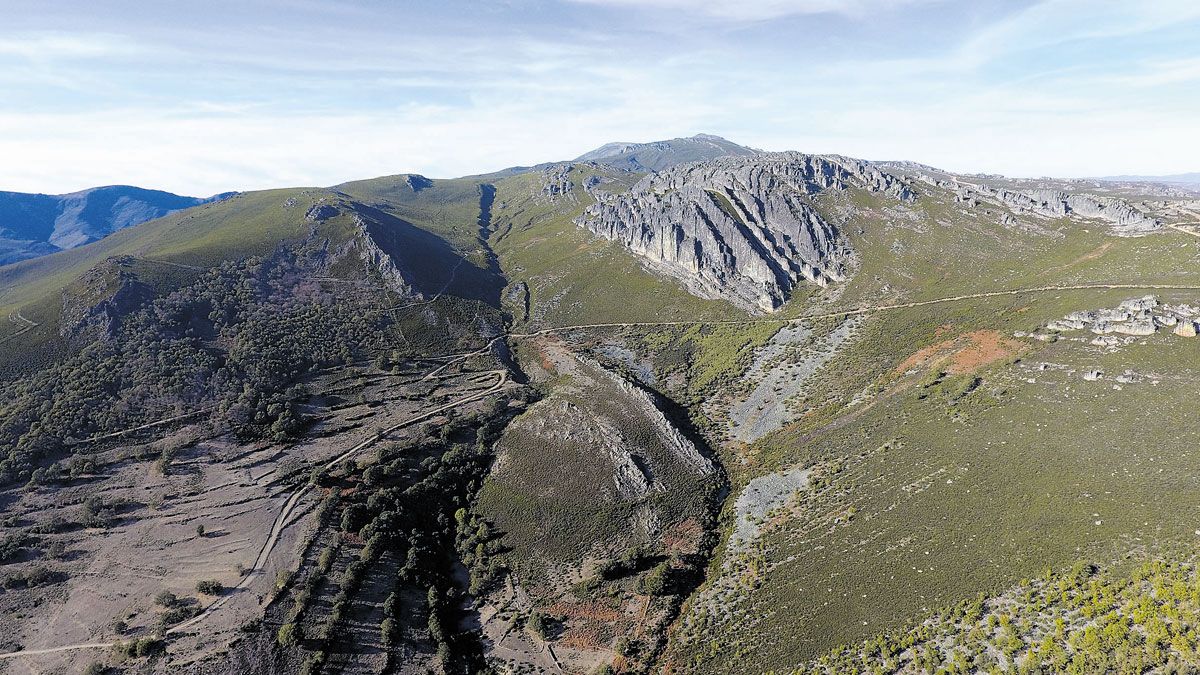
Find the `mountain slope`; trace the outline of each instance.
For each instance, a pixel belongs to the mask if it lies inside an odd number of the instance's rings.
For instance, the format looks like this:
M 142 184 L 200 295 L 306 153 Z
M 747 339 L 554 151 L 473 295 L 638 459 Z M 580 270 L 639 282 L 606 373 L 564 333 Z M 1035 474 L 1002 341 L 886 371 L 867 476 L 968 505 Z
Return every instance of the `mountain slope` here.
M 166 192 L 129 186 L 105 186 L 59 195 L 0 192 L 0 264 L 5 264 L 83 245 L 104 237 L 118 230 L 180 210 L 228 197 L 231 193 L 205 198 L 185 197 Z

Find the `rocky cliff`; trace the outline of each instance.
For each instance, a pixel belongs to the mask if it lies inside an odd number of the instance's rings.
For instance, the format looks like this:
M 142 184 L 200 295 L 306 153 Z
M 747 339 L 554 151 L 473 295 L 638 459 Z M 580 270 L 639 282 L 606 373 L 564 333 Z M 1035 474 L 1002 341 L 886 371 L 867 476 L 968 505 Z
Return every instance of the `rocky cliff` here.
M 916 196 L 905 182 L 867 162 L 836 156 L 819 156 L 796 153 L 776 153 L 745 157 L 726 157 L 677 167 L 645 177 L 626 193 L 596 202 L 576 222 L 596 234 L 620 242 L 644 259 L 650 268 L 681 280 L 690 291 L 704 298 L 723 298 L 750 310 L 773 311 L 782 306 L 798 283 L 811 282 L 822 286 L 844 280 L 849 253 L 836 225 L 828 221 L 813 204 L 812 197 L 824 191 L 859 188 L 887 194 L 903 201 L 912 201 Z
M 915 180 L 952 191 L 957 202 L 972 208 L 994 206 L 1011 212 L 1002 216 L 1001 223 L 1014 226 L 1030 217 L 1047 219 L 1066 218 L 1079 218 L 1103 221 L 1116 236 L 1139 236 L 1159 230 L 1164 226 L 1161 221 L 1122 198 L 1090 193 L 1098 190 L 1099 185 L 1085 182 L 1044 179 L 1037 181 L 1009 179 L 999 176 L 960 176 L 929 167 L 909 163 L 908 169 L 915 171 Z M 901 168 L 903 163 L 890 163 L 886 166 Z M 1007 180 L 1007 185 L 996 183 Z

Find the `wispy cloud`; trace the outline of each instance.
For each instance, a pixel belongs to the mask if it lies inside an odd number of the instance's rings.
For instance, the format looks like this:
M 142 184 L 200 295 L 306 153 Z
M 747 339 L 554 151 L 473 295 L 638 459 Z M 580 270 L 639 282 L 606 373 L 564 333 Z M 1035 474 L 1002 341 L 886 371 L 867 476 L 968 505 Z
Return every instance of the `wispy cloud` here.
M 74 59 L 92 59 L 101 57 L 137 55 L 140 51 L 137 45 L 120 35 L 49 32 L 37 32 L 5 37 L 0 37 L 0 56 L 13 56 L 22 58 L 28 61 L 39 62 Z
M 569 0 L 580 3 L 625 8 L 665 10 L 702 15 L 724 20 L 757 21 L 796 15 L 838 14 L 856 17 L 863 16 L 875 11 L 895 9 L 904 6 L 933 0 Z

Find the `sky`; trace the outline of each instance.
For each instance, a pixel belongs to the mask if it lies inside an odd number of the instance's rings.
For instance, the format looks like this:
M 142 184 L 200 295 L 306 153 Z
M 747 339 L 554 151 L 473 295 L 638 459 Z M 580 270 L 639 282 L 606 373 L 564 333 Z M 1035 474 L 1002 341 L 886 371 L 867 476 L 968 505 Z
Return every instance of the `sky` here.
M 710 132 L 756 148 L 918 161 L 954 171 L 1062 177 L 1200 172 L 1200 4 L 1190 0 L 495 0 L 273 0 L 253 1 L 0 0 L 0 190 L 63 193 L 97 185 L 131 184 L 202 196 L 224 191 L 314 185 L 406 172 L 445 178 L 573 157 L 609 141 L 644 141 Z

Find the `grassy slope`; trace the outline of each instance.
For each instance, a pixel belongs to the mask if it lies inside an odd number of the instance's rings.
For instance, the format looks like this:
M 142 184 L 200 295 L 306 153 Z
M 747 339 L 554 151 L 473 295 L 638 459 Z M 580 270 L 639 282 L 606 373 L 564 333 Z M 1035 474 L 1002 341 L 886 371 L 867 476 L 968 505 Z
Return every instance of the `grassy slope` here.
M 685 319 L 729 319 L 747 316 L 727 302 L 698 299 L 672 280 L 664 280 L 642 269 L 635 257 L 618 244 L 593 236 L 571 221 L 591 199 L 580 187 L 589 168 L 576 168 L 572 176 L 575 188 L 570 199 L 553 201 L 541 194 L 541 173 L 528 173 L 497 180 L 497 206 L 494 212 L 492 245 L 510 282 L 525 281 L 530 288 L 531 318 L 539 327 L 620 321 L 661 321 Z
M 769 569 L 746 588 L 743 608 L 749 618 L 713 630 L 713 642 L 692 642 L 685 656 L 716 653 L 699 668 L 714 673 L 745 662 L 764 669 L 792 666 L 839 644 L 905 626 L 932 610 L 1080 560 L 1107 562 L 1135 548 L 1194 540 L 1192 521 L 1178 515 L 1195 512 L 1194 487 L 1200 480 L 1192 455 L 1200 427 L 1187 413 L 1187 401 L 1200 365 L 1200 343 L 1164 333 L 1112 355 L 1068 339 L 1051 344 L 1028 341 L 1022 363 L 1009 364 L 1016 354 L 981 371 L 982 385 L 954 406 L 940 393 L 918 398 L 920 373 L 904 378 L 891 371 L 916 350 L 976 329 L 1029 330 L 1073 310 L 1111 306 L 1140 292 L 1093 289 L 975 301 L 892 312 L 869 319 L 863 336 L 822 375 L 813 407 L 799 422 L 752 447 L 748 465 L 726 458 L 736 485 L 781 466 L 804 462 L 843 468 L 763 541 L 761 550 L 734 564 L 738 570 Z M 934 254 L 946 268 L 960 261 L 943 282 L 914 297 L 1022 286 L 1098 282 L 1200 283 L 1200 273 L 1184 273 L 1195 246 L 1173 232 L 1142 239 L 1110 239 L 1079 231 L 1040 256 L 1061 266 L 1048 274 L 1038 272 L 997 280 L 969 273 L 979 256 Z M 1161 374 L 1158 386 L 1146 382 L 1113 390 L 1112 381 L 1084 382 L 1079 373 L 1094 367 L 1115 375 L 1128 368 Z M 885 392 L 858 416 L 845 403 L 874 383 Z M 1031 371 L 1027 365 L 1045 360 L 1075 368 L 1075 373 Z M 1200 292 L 1160 291 L 1162 300 L 1197 302 Z M 991 270 L 1025 265 L 1016 254 L 991 263 Z M 1108 243 L 1099 259 L 1076 260 Z M 867 255 L 864 270 L 877 263 Z

